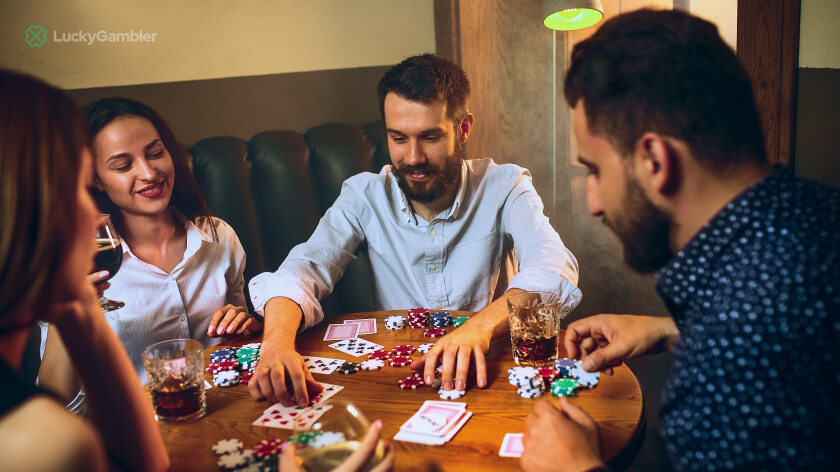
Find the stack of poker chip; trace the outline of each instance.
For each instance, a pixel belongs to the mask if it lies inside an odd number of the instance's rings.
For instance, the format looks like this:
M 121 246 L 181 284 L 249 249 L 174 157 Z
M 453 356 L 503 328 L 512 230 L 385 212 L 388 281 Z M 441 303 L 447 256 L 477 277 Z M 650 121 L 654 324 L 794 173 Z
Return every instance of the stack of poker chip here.
M 598 385 L 600 378 L 600 374 L 598 371 L 592 372 L 588 372 L 583 369 L 579 362 L 571 370 L 571 377 L 577 382 L 580 387 L 591 389 Z
M 385 327 L 390 330 L 397 330 L 405 328 L 406 324 L 406 317 L 398 315 L 393 315 L 395 316 L 390 316 L 385 319 Z
M 236 350 L 236 360 L 239 362 L 241 370 L 246 371 L 254 371 L 259 360 L 260 352 L 259 348 L 243 348 Z
M 319 431 L 311 433 L 312 434 L 319 433 L 308 443 L 309 449 L 314 449 L 328 446 L 345 441 L 345 437 L 343 433 L 330 431 Z
M 265 465 L 277 464 L 277 459 L 282 451 L 284 446 L 284 441 L 279 439 L 271 438 L 267 439 L 263 439 L 253 447 L 253 455 L 257 460 L 262 460 Z
M 531 367 L 517 366 L 508 370 L 509 382 L 513 385 L 517 387 L 517 392 L 521 397 L 530 398 L 535 398 L 543 395 L 545 389 L 542 377 L 537 369 Z
M 361 365 L 357 363 L 350 362 L 346 362 L 342 364 L 337 368 L 338 373 L 347 375 L 348 374 L 352 374 L 356 373 L 361 369 Z
M 218 467 L 225 470 L 234 470 L 243 468 L 254 461 L 254 456 L 253 451 L 248 449 L 243 450 L 241 441 L 237 439 L 226 439 L 217 442 L 212 448 L 212 451 L 219 456 L 217 460 Z
M 430 315 L 430 325 L 433 327 L 444 328 L 447 326 L 449 326 L 452 320 L 452 315 L 447 312 L 438 312 Z
M 558 358 L 554 363 L 555 369 L 558 371 L 559 377 L 572 377 L 572 369 L 574 369 L 576 365 L 576 361 L 568 358 Z
M 312 447 L 312 443 L 320 436 L 328 433 L 321 431 L 312 431 L 310 432 L 304 432 L 293 435 L 287 439 L 287 442 L 294 444 L 297 449 L 303 449 Z
M 550 366 L 539 367 L 538 371 L 540 375 L 543 379 L 544 383 L 548 385 L 558 377 L 559 373 L 554 367 Z
M 439 327 L 432 327 L 425 329 L 423 334 L 427 337 L 432 337 L 432 338 L 444 336 L 446 332 L 445 328 Z
M 464 324 L 464 323 L 470 318 L 466 316 L 463 316 L 459 317 L 453 318 L 451 323 L 454 327 L 458 327 Z
M 260 343 L 250 343 L 240 348 L 228 347 L 219 349 L 210 353 L 210 358 L 212 363 L 207 366 L 205 370 L 213 375 L 213 385 L 220 387 L 229 387 L 241 384 L 247 384 L 252 376 L 258 362 L 259 358 Z
M 550 390 L 552 395 L 557 396 L 569 397 L 573 395 L 576 391 L 578 387 L 578 383 L 576 380 L 569 378 L 558 378 L 551 383 Z
M 413 328 L 424 328 L 429 326 L 429 310 L 424 308 L 415 308 L 408 310 L 408 325 Z

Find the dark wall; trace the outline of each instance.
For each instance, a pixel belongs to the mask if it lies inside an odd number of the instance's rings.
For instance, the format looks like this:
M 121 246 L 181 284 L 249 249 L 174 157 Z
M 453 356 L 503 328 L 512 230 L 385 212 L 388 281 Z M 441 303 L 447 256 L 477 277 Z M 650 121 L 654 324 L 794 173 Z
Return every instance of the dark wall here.
M 246 140 L 258 132 L 266 130 L 289 130 L 301 133 L 314 126 L 330 122 L 340 122 L 360 125 L 380 119 L 376 94 L 376 84 L 388 67 L 384 66 L 230 78 L 201 80 L 155 84 L 68 90 L 69 94 L 81 105 L 96 99 L 111 96 L 124 96 L 144 102 L 160 113 L 171 125 L 179 141 L 189 146 L 200 139 L 212 136 L 235 136 Z
M 840 187 L 840 69 L 828 68 L 800 68 L 798 72 L 795 159 L 796 174 L 802 176 Z

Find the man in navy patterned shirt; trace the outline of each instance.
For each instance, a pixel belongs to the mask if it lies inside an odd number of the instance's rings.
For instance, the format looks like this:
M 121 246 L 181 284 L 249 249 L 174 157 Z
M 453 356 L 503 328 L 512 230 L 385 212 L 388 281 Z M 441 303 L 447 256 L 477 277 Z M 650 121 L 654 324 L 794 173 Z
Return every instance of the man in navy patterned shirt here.
M 626 263 L 640 272 L 658 271 L 658 291 L 673 317 L 598 315 L 571 323 L 564 341 L 570 356 L 582 358 L 584 370 L 607 372 L 627 359 L 664 351 L 674 353 L 674 371 L 662 393 L 662 431 L 673 465 L 680 470 L 822 470 L 838 466 L 834 441 L 838 419 L 838 344 L 840 301 L 840 191 L 795 177 L 791 169 L 767 164 L 762 133 L 748 77 L 730 48 L 721 40 L 714 25 L 683 12 L 642 10 L 608 20 L 592 37 L 576 45 L 565 84 L 565 96 L 572 107 L 581 163 L 588 168 L 587 199 L 590 213 L 601 218 L 622 241 Z M 530 470 L 596 470 L 604 467 L 596 425 L 584 411 L 561 397 L 561 410 L 541 401 L 527 419 L 522 465 Z

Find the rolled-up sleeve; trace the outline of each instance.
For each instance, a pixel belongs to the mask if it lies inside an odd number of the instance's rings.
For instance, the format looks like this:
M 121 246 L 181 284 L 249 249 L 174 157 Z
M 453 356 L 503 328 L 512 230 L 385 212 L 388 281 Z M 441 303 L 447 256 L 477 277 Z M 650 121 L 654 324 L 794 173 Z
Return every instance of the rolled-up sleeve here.
M 342 276 L 347 265 L 356 258 L 355 253 L 364 236 L 359 216 L 364 212 L 364 203 L 346 181 L 338 198 L 331 208 L 324 215 L 310 238 L 292 249 L 277 271 L 263 273 L 253 278 L 249 284 L 249 293 L 255 310 L 261 315 L 265 315 L 265 304 L 272 298 L 285 296 L 300 305 L 304 318 L 301 329 L 309 328 L 320 322 L 324 316 L 320 300 L 331 293 L 335 285 Z
M 531 291 L 543 291 L 564 294 L 571 290 L 568 284 L 577 285 L 579 273 L 577 260 L 570 250 L 564 245 L 558 233 L 554 229 L 545 215 L 543 203 L 532 184 L 530 176 L 525 170 L 516 183 L 503 209 L 503 223 L 505 232 L 513 241 L 519 263 L 519 271 L 508 287 Z

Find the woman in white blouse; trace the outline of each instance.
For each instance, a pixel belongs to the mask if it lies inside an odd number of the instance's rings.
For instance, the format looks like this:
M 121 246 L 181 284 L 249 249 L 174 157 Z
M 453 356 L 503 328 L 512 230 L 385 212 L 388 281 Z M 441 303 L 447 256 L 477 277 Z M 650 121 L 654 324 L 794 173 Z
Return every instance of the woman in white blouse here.
M 222 220 L 212 217 L 188 167 L 187 161 L 172 132 L 157 113 L 144 104 L 125 98 L 106 98 L 90 104 L 84 109 L 91 137 L 99 205 L 103 212 L 110 214 L 122 238 L 124 260 L 106 292 L 108 298 L 125 302 L 124 308 L 106 313 L 109 323 L 122 341 L 141 379 L 145 383 L 141 354 L 146 346 L 165 339 L 190 338 L 200 341 L 207 347 L 218 344 L 223 337 L 259 330 L 259 326 L 245 309 L 244 280 L 245 253 L 233 229 Z

